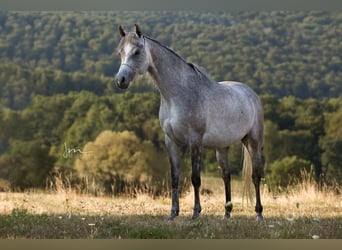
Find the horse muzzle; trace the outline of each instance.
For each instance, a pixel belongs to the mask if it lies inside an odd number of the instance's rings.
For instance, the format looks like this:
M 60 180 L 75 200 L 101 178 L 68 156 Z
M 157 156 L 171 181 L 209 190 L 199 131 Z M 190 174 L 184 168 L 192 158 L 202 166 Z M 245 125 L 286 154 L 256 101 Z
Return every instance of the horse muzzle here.
M 123 89 L 127 89 L 129 87 L 129 83 L 125 77 L 124 76 L 120 76 L 116 75 L 115 78 L 115 80 L 114 80 L 118 88 Z

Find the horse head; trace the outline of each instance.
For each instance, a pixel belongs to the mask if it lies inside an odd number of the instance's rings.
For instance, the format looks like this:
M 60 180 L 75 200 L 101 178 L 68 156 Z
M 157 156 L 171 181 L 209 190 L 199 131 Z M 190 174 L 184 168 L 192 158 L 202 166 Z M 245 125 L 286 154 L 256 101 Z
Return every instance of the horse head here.
M 137 75 L 142 74 L 146 72 L 149 65 L 148 54 L 145 44 L 145 39 L 139 27 L 136 23 L 134 32 L 125 32 L 121 25 L 119 28 L 119 32 L 121 36 L 121 40 L 118 46 L 117 51 L 121 58 L 121 64 L 119 69 L 115 77 L 115 82 L 119 88 L 124 89 L 128 88 L 131 81 L 133 81 Z

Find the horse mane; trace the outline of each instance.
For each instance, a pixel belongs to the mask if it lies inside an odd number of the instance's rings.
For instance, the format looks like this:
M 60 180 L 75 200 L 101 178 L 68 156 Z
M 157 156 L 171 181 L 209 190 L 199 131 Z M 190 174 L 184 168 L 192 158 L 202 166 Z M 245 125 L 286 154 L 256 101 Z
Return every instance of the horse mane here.
M 145 36 L 143 37 L 148 39 L 152 41 L 168 51 L 174 55 L 186 64 L 193 70 L 200 80 L 206 80 L 209 82 L 214 82 L 211 77 L 207 74 L 204 69 L 201 68 L 195 64 L 186 61 L 185 59 L 170 48 L 164 45 L 158 41 L 152 38 Z

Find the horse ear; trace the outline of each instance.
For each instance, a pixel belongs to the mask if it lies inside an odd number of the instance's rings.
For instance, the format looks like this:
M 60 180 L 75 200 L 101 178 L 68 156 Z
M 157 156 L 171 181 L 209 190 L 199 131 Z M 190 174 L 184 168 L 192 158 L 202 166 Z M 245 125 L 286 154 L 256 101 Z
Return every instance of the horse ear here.
M 119 27 L 119 31 L 121 36 L 124 37 L 126 34 L 121 25 Z
M 135 23 L 136 33 L 140 39 L 141 35 L 142 37 L 142 33 L 139 26 L 136 24 Z

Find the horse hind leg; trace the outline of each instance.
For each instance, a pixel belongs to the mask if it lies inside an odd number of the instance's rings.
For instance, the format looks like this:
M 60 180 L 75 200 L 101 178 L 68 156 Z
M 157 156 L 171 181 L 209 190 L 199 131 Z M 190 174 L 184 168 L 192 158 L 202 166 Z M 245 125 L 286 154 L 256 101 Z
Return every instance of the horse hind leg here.
M 263 207 L 261 203 L 260 186 L 261 178 L 263 174 L 262 166 L 261 161 L 261 148 L 262 140 L 255 140 L 251 137 L 250 136 L 246 136 L 242 141 L 243 143 L 245 148 L 244 153 L 244 157 L 250 157 L 251 161 L 251 166 L 245 166 L 250 168 L 252 168 L 252 181 L 254 185 L 255 189 L 255 194 L 256 200 L 255 211 L 257 214 L 257 220 L 259 221 L 263 220 L 263 214 L 262 216 Z
M 233 206 L 232 207 L 231 196 L 231 183 L 230 185 L 231 179 L 231 171 L 229 166 L 228 155 L 228 149 L 230 148 L 223 148 L 219 149 L 216 149 L 216 157 L 220 167 L 221 167 L 222 173 L 222 178 L 224 182 L 225 188 L 225 197 L 226 195 L 225 204 L 225 212 L 224 219 L 230 219 L 231 215 L 230 216 Z
M 194 189 L 194 207 L 192 219 L 194 219 L 198 218 L 201 211 L 200 199 L 200 195 L 199 191 L 201 184 L 201 180 L 200 173 L 202 165 L 202 146 L 200 145 L 191 145 L 191 152 L 192 172 L 191 179 Z

